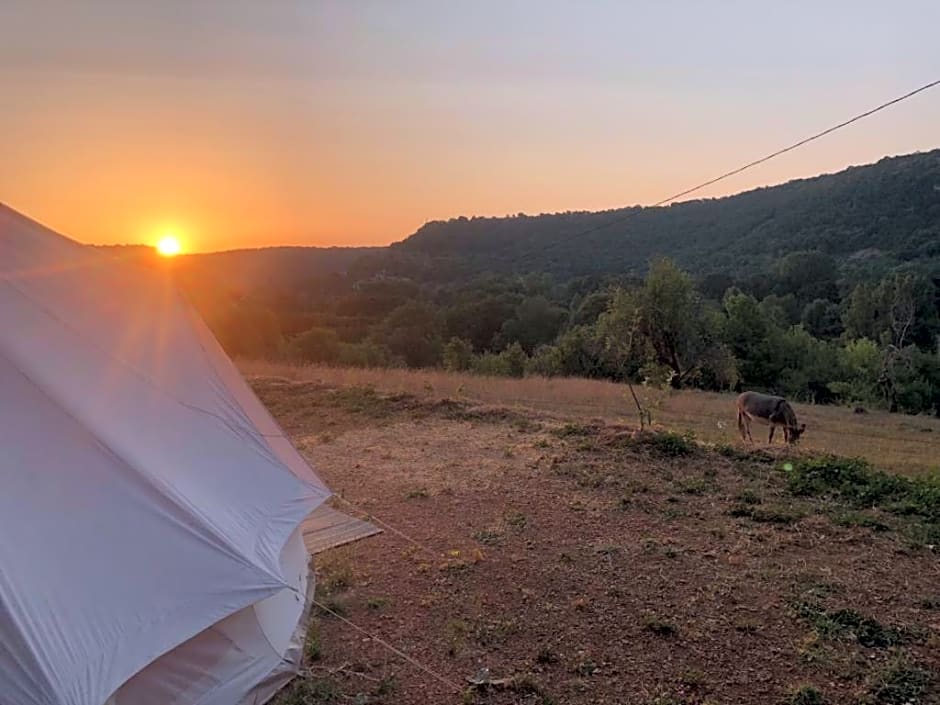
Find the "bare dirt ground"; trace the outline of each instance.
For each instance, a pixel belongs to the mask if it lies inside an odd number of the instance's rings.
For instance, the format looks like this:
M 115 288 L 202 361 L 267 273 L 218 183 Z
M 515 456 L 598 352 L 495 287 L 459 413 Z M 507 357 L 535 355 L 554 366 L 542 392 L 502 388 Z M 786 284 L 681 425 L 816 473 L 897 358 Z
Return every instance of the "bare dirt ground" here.
M 318 601 L 456 684 L 447 687 L 322 609 L 312 620 L 308 673 L 280 696 L 279 705 L 334 703 L 493 703 L 689 705 L 711 703 L 869 704 L 940 703 L 940 556 L 901 512 L 859 508 L 834 497 L 794 495 L 782 466 L 801 457 L 695 444 L 675 434 L 638 434 L 626 425 L 516 406 L 509 408 L 442 399 L 433 394 L 387 394 L 370 389 L 257 377 L 254 388 L 339 497 L 339 509 L 373 515 L 409 537 L 390 532 L 328 553 L 318 559 Z M 468 679 L 487 667 L 496 685 L 471 688 Z

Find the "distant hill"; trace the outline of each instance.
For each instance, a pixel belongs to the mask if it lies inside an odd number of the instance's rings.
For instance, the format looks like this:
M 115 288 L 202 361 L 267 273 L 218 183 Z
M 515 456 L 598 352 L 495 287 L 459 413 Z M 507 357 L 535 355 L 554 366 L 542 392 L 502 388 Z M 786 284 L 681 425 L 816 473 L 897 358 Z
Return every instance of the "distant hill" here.
M 352 265 L 364 256 L 381 252 L 386 248 L 331 247 L 327 248 L 293 246 L 235 250 L 213 253 L 182 256 L 175 259 L 174 265 L 182 275 L 195 280 L 214 280 L 230 291 L 249 292 L 259 289 L 289 290 L 309 284 L 311 279 L 321 279 L 330 275 L 346 275 Z
M 134 259 L 153 266 L 169 266 L 190 296 L 202 299 L 212 299 L 249 296 L 302 298 L 305 291 L 328 288 L 338 280 L 346 280 L 351 267 L 365 256 L 378 254 L 387 248 L 353 247 L 331 247 L 327 248 L 292 246 L 232 250 L 220 252 L 179 255 L 168 261 L 158 256 L 152 247 L 140 245 L 96 246 L 118 257 Z
M 797 180 L 724 198 L 690 201 L 659 208 L 636 207 L 595 213 L 581 212 L 495 218 L 458 218 L 428 223 L 404 241 L 392 246 L 388 258 L 375 260 L 372 265 L 402 271 L 470 275 L 482 272 L 522 273 L 547 271 L 561 278 L 604 273 L 642 274 L 652 257 L 669 256 L 696 275 L 720 271 L 738 272 L 762 269 L 782 255 L 795 250 L 821 250 L 844 262 L 880 260 L 886 267 L 909 261 L 929 261 L 935 266 L 940 257 L 940 149 L 928 152 L 883 159 L 872 165 L 852 167 L 838 173 Z
M 696 276 L 720 272 L 740 277 L 766 271 L 783 255 L 798 250 L 818 250 L 832 255 L 845 271 L 855 270 L 857 279 L 873 278 L 900 264 L 914 262 L 940 276 L 940 150 L 882 159 L 877 163 L 716 199 L 695 200 L 657 208 L 635 207 L 598 212 L 572 212 L 531 216 L 457 218 L 430 222 L 404 240 L 389 247 L 353 248 L 279 247 L 179 256 L 173 265 L 188 289 L 225 294 L 306 297 L 306 289 L 343 288 L 376 276 L 409 278 L 419 283 L 454 284 L 486 274 L 550 273 L 560 280 L 590 275 L 642 276 L 652 259 L 667 255 Z M 121 248 L 134 257 L 153 254 L 149 248 Z

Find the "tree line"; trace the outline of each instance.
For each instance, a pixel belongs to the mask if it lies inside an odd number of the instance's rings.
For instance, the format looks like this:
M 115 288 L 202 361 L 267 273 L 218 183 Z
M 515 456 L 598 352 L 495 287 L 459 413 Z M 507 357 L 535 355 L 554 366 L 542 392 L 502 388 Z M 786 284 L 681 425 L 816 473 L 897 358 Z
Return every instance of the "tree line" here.
M 644 279 L 617 275 L 591 275 L 559 281 L 549 274 L 486 276 L 457 284 L 423 283 L 404 277 L 372 273 L 368 278 L 336 277 L 301 288 L 262 296 L 243 293 L 232 299 L 199 306 L 225 348 L 234 356 L 280 358 L 298 362 L 361 366 L 439 367 L 490 375 L 580 376 L 665 386 L 718 390 L 760 389 L 803 401 L 865 405 L 897 411 L 940 414 L 940 288 L 927 269 L 905 264 L 867 279 L 822 251 L 801 251 L 784 256 L 762 272 L 738 278 L 720 273 L 694 277 L 666 258 L 652 262 Z

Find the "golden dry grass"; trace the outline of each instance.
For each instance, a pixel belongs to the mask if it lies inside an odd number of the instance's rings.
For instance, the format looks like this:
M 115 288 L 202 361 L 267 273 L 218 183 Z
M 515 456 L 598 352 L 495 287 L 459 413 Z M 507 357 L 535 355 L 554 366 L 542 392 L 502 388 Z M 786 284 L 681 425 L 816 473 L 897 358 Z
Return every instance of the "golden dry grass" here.
M 261 361 L 241 361 L 238 366 L 246 376 L 279 377 L 297 381 L 310 381 L 338 387 L 364 386 L 387 392 L 406 393 L 422 398 L 466 399 L 488 404 L 533 409 L 560 417 L 603 418 L 609 421 L 638 424 L 636 407 L 625 385 L 600 380 L 528 377 L 523 379 L 489 377 L 438 370 L 367 369 L 296 365 Z M 795 411 L 808 428 L 801 445 L 805 448 L 842 455 L 864 457 L 877 466 L 913 476 L 940 468 L 940 419 L 878 412 L 859 414 L 842 407 L 795 404 Z M 667 391 L 637 387 L 637 393 L 652 410 L 654 423 L 678 432 L 690 431 L 701 440 L 717 443 L 740 443 L 734 415 L 734 395 L 687 390 Z M 765 429 L 757 425 L 753 435 L 764 437 Z

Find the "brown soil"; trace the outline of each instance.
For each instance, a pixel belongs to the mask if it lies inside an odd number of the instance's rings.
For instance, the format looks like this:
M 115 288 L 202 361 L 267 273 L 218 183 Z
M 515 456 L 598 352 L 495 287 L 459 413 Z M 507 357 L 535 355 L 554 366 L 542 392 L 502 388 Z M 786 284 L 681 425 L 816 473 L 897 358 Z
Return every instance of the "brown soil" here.
M 319 557 L 320 600 L 461 687 L 484 667 L 500 685 L 455 692 L 326 613 L 316 616 L 320 656 L 310 663 L 306 689 L 297 683 L 279 701 L 295 705 L 332 702 L 435 703 L 653 704 L 817 702 L 794 699 L 794 689 L 812 684 L 829 703 L 895 702 L 879 682 L 898 672 L 920 688 L 919 703 L 940 703 L 940 562 L 932 548 L 910 544 L 893 518 L 882 518 L 890 530 L 838 525 L 830 518 L 846 508 L 789 495 L 774 455 L 728 457 L 701 446 L 659 444 L 656 436 L 598 422 L 573 424 L 534 413 L 299 383 L 261 379 L 253 385 L 337 496 L 405 533 L 411 542 L 391 531 Z M 831 612 L 849 608 L 903 635 L 890 646 L 863 646 L 853 632 L 830 633 L 800 610 L 801 603 Z

